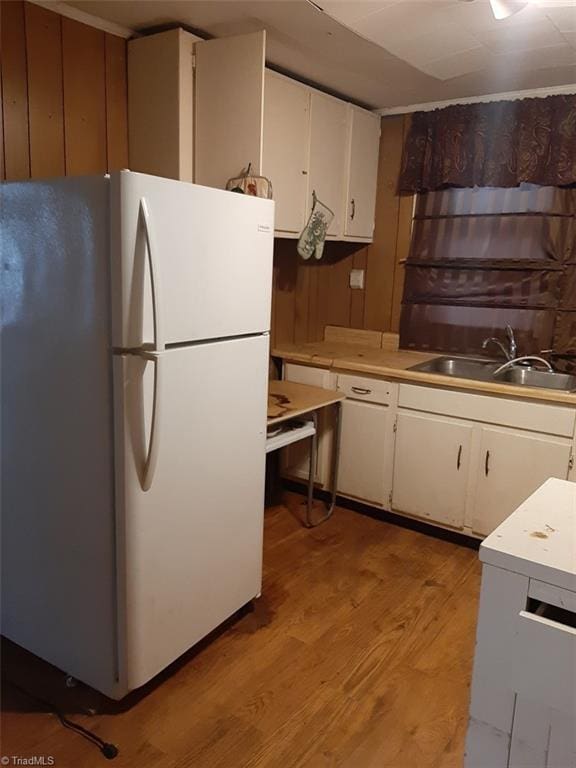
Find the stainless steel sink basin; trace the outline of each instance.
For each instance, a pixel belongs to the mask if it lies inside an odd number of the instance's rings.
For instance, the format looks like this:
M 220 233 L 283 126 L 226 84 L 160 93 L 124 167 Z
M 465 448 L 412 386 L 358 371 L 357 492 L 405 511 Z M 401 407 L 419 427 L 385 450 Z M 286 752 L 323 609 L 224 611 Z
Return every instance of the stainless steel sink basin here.
M 459 357 L 438 357 L 426 362 L 418 364 L 408 370 L 440 374 L 453 377 L 477 380 L 492 380 L 493 372 L 498 368 L 499 362 L 482 359 L 478 359 Z
M 519 386 L 544 388 L 571 392 L 576 390 L 576 376 L 567 374 L 539 370 L 520 365 L 516 365 L 507 369 L 500 374 L 494 375 L 501 363 L 493 360 L 446 356 L 442 356 L 413 366 L 408 370 L 431 373 L 452 377 L 483 381 L 490 381 Z
M 500 381 L 522 386 L 546 388 L 565 391 L 572 391 L 576 390 L 576 376 L 561 373 L 537 370 L 516 366 L 506 370 L 494 377 L 494 380 Z

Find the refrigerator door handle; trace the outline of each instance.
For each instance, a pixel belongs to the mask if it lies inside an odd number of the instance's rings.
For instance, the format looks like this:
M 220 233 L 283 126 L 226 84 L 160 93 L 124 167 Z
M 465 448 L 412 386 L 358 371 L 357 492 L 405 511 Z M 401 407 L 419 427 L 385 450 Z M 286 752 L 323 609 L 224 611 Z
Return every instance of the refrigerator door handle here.
M 156 468 L 158 458 L 160 441 L 160 415 L 162 399 L 162 379 L 161 356 L 153 353 L 141 352 L 140 356 L 154 363 L 154 379 L 152 413 L 152 418 L 148 445 L 142 478 L 142 489 L 147 492 L 152 485 Z
M 160 289 L 159 270 L 156 261 L 156 252 L 148 205 L 146 200 L 143 196 L 140 200 L 139 213 L 143 226 L 146 242 L 151 286 L 154 336 L 154 344 L 153 351 L 158 352 L 163 351 L 165 347 L 162 331 L 162 326 L 160 314 Z

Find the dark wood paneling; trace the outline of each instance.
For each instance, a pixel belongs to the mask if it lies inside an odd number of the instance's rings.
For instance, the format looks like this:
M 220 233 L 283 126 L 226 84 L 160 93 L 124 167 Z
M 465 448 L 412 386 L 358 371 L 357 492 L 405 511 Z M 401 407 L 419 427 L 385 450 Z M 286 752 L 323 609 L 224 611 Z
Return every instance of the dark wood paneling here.
M 350 328 L 364 328 L 365 290 L 355 289 L 351 291 L 350 312 Z M 364 247 L 353 254 L 352 269 L 363 269 L 366 273 L 368 251 L 368 247 Z
M 107 169 L 107 153 L 105 43 L 105 33 L 99 30 L 64 17 L 62 21 L 62 39 L 64 74 L 64 109 L 66 164 L 66 173 L 70 175 L 105 173 Z
M 399 212 L 399 197 L 396 192 L 396 188 L 401 161 L 404 119 L 400 116 L 382 119 L 376 211 L 376 222 L 373 241 L 368 250 L 364 328 L 376 330 L 390 330 L 391 324 Z
M 295 330 L 295 305 L 298 257 L 295 251 L 295 240 L 276 239 L 274 250 L 274 283 L 273 287 L 274 295 L 273 337 L 278 342 L 293 342 Z
M 126 41 L 62 16 L 37 5 L 12 0 L 0 3 L 2 54 L 0 60 L 0 178 L 11 180 L 71 174 L 100 173 L 127 167 L 127 113 Z
M 4 147 L 5 175 L 7 180 L 15 180 L 29 178 L 30 172 L 27 72 L 24 3 L 17 0 L 0 3 L 1 25 L 1 52 L 3 112 L 4 124 Z
M 3 106 L 1 67 L 0 64 L 0 181 L 4 181 L 5 177 L 4 148 L 4 129 Z M 0 11 L 0 27 L 1 25 L 1 9 Z
M 37 178 L 63 175 L 65 171 L 64 140 L 61 17 L 54 13 L 39 6 L 27 3 L 25 9 L 26 31 L 26 46 L 28 66 L 28 84 L 30 139 L 30 172 L 32 177 Z
M 108 171 L 119 170 L 128 167 L 127 103 L 127 85 L 126 44 L 123 39 L 106 33 L 105 40 L 106 89 L 106 126 Z

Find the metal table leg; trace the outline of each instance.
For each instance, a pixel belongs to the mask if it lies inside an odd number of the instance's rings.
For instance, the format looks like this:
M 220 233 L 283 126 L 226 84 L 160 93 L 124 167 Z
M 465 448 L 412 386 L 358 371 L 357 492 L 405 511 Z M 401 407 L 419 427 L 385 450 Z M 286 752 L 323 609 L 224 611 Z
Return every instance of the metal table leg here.
M 318 417 L 315 410 L 312 414 L 314 428 L 314 432 L 310 439 L 309 471 L 307 500 L 306 509 L 305 526 L 309 528 L 314 526 L 312 520 L 313 498 L 316 459 L 317 453 L 318 427 Z
M 331 498 L 327 508 L 326 514 L 318 520 L 313 523 L 312 518 L 313 493 L 314 477 L 314 472 L 317 442 L 317 412 L 313 413 L 315 432 L 311 439 L 310 468 L 309 476 L 307 505 L 305 526 L 309 528 L 315 527 L 329 519 L 332 516 L 336 502 L 337 491 L 339 456 L 341 429 L 341 422 L 342 402 L 335 403 L 336 415 L 336 421 L 333 445 L 331 475 Z

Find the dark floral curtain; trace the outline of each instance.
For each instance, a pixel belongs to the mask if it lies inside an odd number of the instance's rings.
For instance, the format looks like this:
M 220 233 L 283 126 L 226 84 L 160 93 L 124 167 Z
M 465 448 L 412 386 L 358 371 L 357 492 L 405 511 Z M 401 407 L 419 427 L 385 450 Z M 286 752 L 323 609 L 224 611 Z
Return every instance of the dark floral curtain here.
M 576 184 L 576 95 L 568 95 L 453 106 L 429 112 L 418 112 L 413 115 L 411 127 L 405 143 L 399 186 L 400 192 L 424 192 L 454 187 L 515 187 L 524 182 L 545 186 L 567 186 Z

